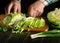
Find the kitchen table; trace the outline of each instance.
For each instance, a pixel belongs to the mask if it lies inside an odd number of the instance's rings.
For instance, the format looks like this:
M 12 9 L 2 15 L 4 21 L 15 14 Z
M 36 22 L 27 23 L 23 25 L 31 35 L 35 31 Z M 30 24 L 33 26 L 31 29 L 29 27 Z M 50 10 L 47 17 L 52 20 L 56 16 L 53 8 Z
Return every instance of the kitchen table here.
M 41 38 L 31 39 L 30 36 L 33 32 L 23 32 L 20 34 L 21 33 L 15 34 L 11 33 L 11 31 L 5 33 L 1 32 L 0 33 L 0 43 L 60 43 L 60 38 L 59 37 L 57 38 Z
M 45 38 L 47 37 L 43 38 L 45 37 L 39 38 L 31 39 L 30 35 L 38 32 L 26 31 L 24 31 L 21 33 L 16 34 L 11 32 L 11 30 L 8 31 L 4 33 L 5 32 L 0 32 L 0 43 L 60 43 L 60 38 L 59 37 L 57 38 Z M 4 14 L 1 14 L 0 17 L 0 24 L 4 23 L 2 21 L 4 18 L 5 17 Z M 2 19 L 1 20 L 1 18 L 2 18 Z

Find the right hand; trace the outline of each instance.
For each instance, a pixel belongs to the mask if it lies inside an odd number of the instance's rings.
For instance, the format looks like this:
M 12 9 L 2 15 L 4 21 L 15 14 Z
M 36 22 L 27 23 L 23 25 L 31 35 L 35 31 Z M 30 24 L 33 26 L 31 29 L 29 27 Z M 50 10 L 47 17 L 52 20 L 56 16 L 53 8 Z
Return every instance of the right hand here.
M 41 16 L 44 10 L 45 5 L 41 2 L 40 1 L 36 1 L 36 2 L 29 6 L 28 11 L 29 16 L 36 17 Z
M 21 11 L 21 5 L 19 1 L 12 1 L 7 7 L 5 10 L 6 15 L 7 14 L 10 14 L 11 10 L 12 9 L 13 9 L 13 13 L 16 13 Z

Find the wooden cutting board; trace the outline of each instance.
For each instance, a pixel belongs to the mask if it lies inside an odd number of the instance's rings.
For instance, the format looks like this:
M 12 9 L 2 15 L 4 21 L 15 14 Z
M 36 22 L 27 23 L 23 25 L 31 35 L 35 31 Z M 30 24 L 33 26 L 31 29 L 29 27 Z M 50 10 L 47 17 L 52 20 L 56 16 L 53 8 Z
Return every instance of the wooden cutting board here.
M 7 15 L 1 14 L 0 17 L 0 24 L 3 24 L 3 20 L 6 16 Z
M 48 25 L 43 26 L 45 27 L 37 28 L 26 28 L 23 30 L 29 31 L 33 31 L 37 32 L 42 31 L 48 31 L 49 27 Z M 0 24 L 3 25 L 3 19 L 8 15 L 1 14 L 0 17 Z

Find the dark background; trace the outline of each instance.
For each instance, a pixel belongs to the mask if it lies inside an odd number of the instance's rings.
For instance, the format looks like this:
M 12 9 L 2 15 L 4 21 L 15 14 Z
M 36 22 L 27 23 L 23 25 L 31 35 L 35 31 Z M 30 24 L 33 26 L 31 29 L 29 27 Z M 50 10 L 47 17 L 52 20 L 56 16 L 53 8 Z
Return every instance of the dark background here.
M 52 38 L 40 38 L 32 39 L 30 38 L 30 34 L 33 34 L 35 32 L 22 32 L 21 34 L 17 33 L 19 34 L 12 34 L 10 30 L 9 32 L 3 33 L 5 32 L 0 32 L 0 43 L 60 43 L 60 37 L 54 38 L 56 37 Z M 46 16 L 47 13 L 55 9 L 56 8 L 60 8 L 60 1 L 59 1 L 55 3 L 45 7 L 44 12 L 42 16 Z M 28 6 L 32 4 L 32 3 L 36 1 L 37 0 L 22 0 L 21 4 L 22 2 L 21 6 L 22 4 L 22 11 L 23 13 L 27 13 Z M 10 0 L 0 0 L 0 14 L 5 13 L 4 11 L 6 6 L 8 5 L 9 2 L 10 4 Z
M 37 1 L 35 0 L 21 0 L 22 12 L 23 13 L 27 13 L 27 12 L 29 5 L 33 4 L 33 3 Z M 49 4 L 51 5 L 45 7 L 43 15 L 45 16 L 47 13 L 55 9 L 56 8 L 60 8 L 60 0 L 59 1 L 53 4 Z M 12 0 L 0 0 L 0 14 L 5 13 L 5 9 L 11 1 Z

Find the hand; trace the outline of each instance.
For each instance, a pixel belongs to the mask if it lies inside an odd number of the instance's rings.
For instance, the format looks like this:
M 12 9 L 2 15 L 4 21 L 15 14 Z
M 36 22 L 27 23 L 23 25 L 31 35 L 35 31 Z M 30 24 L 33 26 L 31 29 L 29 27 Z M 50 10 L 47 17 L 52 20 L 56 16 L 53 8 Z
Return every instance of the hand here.
M 19 1 L 12 1 L 5 10 L 6 15 L 7 14 L 10 14 L 11 10 L 12 9 L 13 9 L 13 13 L 16 13 L 21 11 L 21 5 Z
M 45 5 L 41 2 L 40 1 L 36 1 L 36 2 L 29 6 L 28 10 L 28 14 L 33 17 L 37 17 L 41 15 L 43 13 Z

